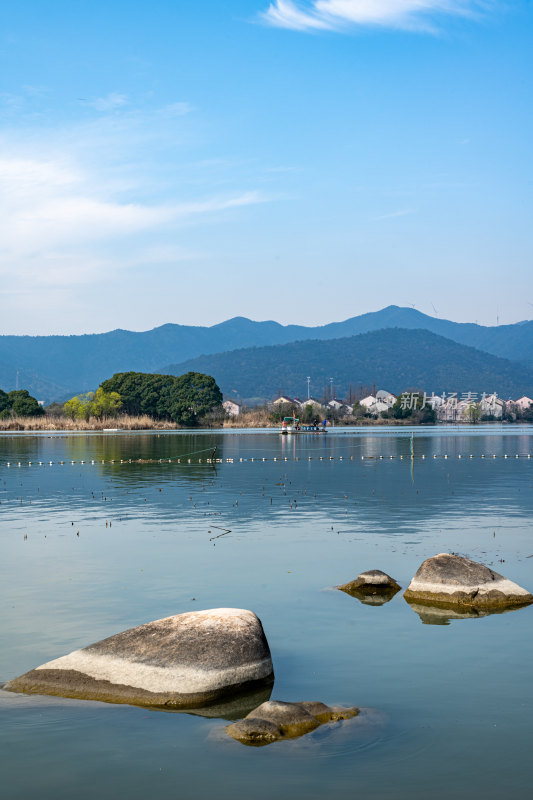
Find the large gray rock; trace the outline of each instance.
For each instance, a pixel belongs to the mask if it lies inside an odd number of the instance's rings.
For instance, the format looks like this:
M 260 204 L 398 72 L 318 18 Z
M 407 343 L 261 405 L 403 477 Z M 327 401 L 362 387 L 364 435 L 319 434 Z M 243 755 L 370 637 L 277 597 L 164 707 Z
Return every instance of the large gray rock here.
M 282 739 L 290 739 L 299 737 L 314 730 L 323 724 L 330 722 L 337 722 L 355 717 L 360 711 L 356 708 L 329 707 L 320 702 L 310 701 L 292 703 L 280 701 L 269 701 L 262 704 L 242 720 L 227 727 L 226 731 L 228 735 L 244 744 L 251 746 L 263 746 Z
M 528 591 L 485 566 L 464 557 L 443 553 L 428 559 L 422 563 L 404 594 L 405 601 L 446 607 L 455 606 L 467 606 L 484 609 L 497 609 L 523 605 L 533 602 L 533 597 Z
M 221 608 L 175 615 L 133 628 L 47 663 L 9 682 L 5 687 L 8 691 L 55 695 L 67 697 L 177 709 L 203 707 L 218 702 L 223 698 L 271 684 L 274 678 L 270 652 L 261 623 L 255 614 L 249 610 Z
M 380 570 L 370 570 L 360 574 L 356 579 L 346 584 L 336 587 L 340 590 L 358 599 L 363 603 L 370 605 L 382 605 L 390 600 L 401 588 L 397 582 L 390 576 Z

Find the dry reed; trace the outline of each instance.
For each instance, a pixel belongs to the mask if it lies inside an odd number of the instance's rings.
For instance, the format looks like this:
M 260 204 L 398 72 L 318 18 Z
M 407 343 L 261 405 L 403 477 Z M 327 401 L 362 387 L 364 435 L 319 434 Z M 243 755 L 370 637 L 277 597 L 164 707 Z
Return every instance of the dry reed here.
M 80 420 L 73 420 L 63 416 L 44 415 L 37 417 L 14 417 L 0 420 L 0 432 L 19 431 L 101 431 L 107 429 L 138 430 L 170 430 L 182 428 L 179 424 L 168 421 L 155 420 L 147 415 L 136 416 L 122 415 L 116 418 Z
M 38 417 L 12 417 L 0 420 L 0 432 L 35 431 L 102 431 L 108 429 L 135 430 L 175 430 L 184 427 L 175 422 L 156 420 L 146 415 L 135 416 L 129 415 L 122 415 L 116 418 L 80 420 L 72 420 L 64 416 L 45 415 Z M 243 428 L 278 428 L 281 423 L 272 421 L 269 410 L 265 408 L 243 410 L 239 416 L 226 418 L 221 422 L 213 422 L 211 419 L 206 427 Z M 366 426 L 385 425 L 400 425 L 413 424 L 408 420 L 395 420 L 345 417 L 336 421 L 334 425 Z
M 238 416 L 226 418 L 223 422 L 223 428 L 258 428 L 279 427 L 279 422 L 273 422 L 270 418 L 270 413 L 268 409 L 261 408 L 257 409 L 251 409 L 242 411 Z

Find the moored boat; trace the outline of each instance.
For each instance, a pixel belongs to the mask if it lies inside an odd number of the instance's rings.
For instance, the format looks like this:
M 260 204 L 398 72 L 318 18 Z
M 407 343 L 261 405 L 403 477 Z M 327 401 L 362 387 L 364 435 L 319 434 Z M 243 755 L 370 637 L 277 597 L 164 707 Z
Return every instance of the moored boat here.
M 325 422 L 321 425 L 315 424 L 301 425 L 299 419 L 295 417 L 284 417 L 280 431 L 282 435 L 301 433 L 323 434 L 327 433 Z

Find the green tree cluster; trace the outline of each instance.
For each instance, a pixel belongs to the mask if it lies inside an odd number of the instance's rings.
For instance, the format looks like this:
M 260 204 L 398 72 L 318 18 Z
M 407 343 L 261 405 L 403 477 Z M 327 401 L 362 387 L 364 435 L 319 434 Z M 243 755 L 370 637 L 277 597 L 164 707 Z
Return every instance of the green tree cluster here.
M 14 416 L 21 416 L 25 417 L 40 416 L 44 414 L 44 410 L 35 398 L 31 396 L 27 390 L 14 390 L 7 393 L 0 389 L 0 419 L 5 419 Z
M 172 421 L 189 426 L 195 426 L 200 419 L 213 409 L 222 406 L 223 396 L 213 377 L 197 372 L 191 372 L 178 376 L 134 372 L 117 373 L 100 385 L 105 392 L 117 392 L 122 400 L 124 412 L 134 415 L 146 414 L 155 419 Z
M 66 416 L 72 419 L 82 419 L 87 420 L 92 417 L 97 419 L 101 419 L 115 417 L 122 406 L 122 402 L 120 396 L 117 392 L 106 392 L 100 386 L 96 392 L 90 392 L 76 396 L 72 398 L 64 404 L 63 409 Z

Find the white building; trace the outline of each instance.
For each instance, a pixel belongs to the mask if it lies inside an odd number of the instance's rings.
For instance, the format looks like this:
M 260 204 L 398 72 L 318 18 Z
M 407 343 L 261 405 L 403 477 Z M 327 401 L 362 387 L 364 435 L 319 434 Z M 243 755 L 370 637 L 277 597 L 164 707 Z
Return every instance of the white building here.
M 299 406 L 304 410 L 307 406 L 311 406 L 314 411 L 321 411 L 324 407 L 322 403 L 315 398 L 309 397 L 308 399 L 299 402 Z
M 436 413 L 438 421 L 447 422 L 454 422 L 458 420 L 458 404 L 456 399 L 443 401 L 440 397 L 441 403 L 434 402 L 433 408 Z
M 299 401 L 294 399 L 287 396 L 281 395 L 272 402 L 272 406 L 276 406 L 284 404 L 301 405 Z
M 223 401 L 222 405 L 228 415 L 232 417 L 235 417 L 239 415 L 241 411 L 241 405 L 235 401 L 229 399 L 224 401 Z
M 524 396 L 511 403 L 521 411 L 527 411 L 533 403 L 532 399 L 526 396 Z
M 385 390 L 378 390 L 376 394 L 376 400 L 385 403 L 388 407 L 392 407 L 398 398 L 391 393 Z
M 368 409 L 369 408 L 377 402 L 377 398 L 373 395 L 369 395 L 359 401 L 360 406 L 361 406 Z
M 376 400 L 375 404 L 369 408 L 370 414 L 371 412 L 374 416 L 378 416 L 381 413 L 389 410 L 391 406 L 387 403 L 383 402 L 379 400 Z
M 360 405 L 369 413 L 375 416 L 377 416 L 382 412 L 389 410 L 391 406 L 387 403 L 377 398 L 372 395 L 370 395 L 360 401 Z
M 504 401 L 497 397 L 496 393 L 482 397 L 480 404 L 479 403 L 482 415 L 491 416 L 498 418 L 502 418 L 505 405 Z

